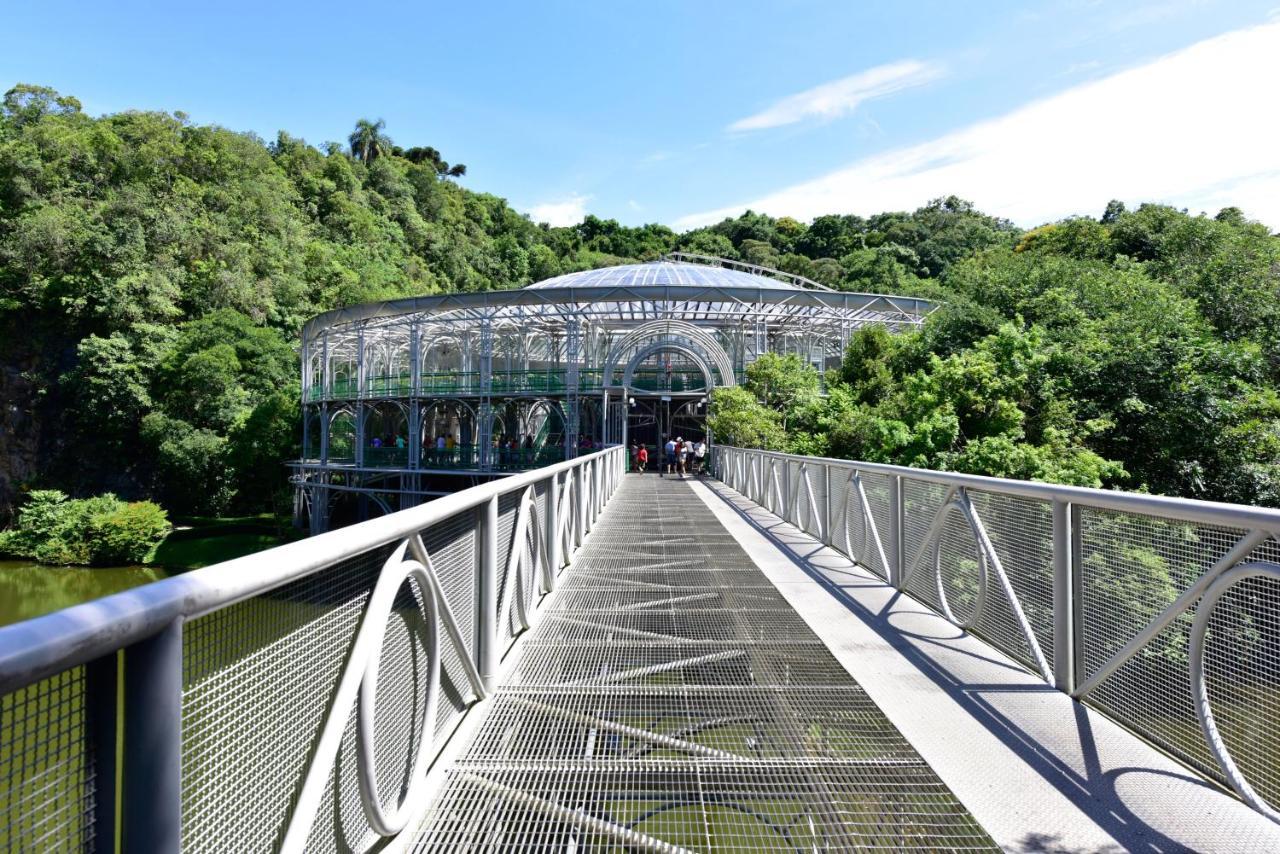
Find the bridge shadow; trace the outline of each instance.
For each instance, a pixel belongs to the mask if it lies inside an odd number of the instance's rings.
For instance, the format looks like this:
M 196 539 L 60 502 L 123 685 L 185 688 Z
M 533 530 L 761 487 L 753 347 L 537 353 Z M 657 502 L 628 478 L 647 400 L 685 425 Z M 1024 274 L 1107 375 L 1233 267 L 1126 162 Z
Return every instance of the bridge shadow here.
M 1061 727 L 1073 726 L 1083 770 L 1078 770 L 1051 751 L 990 701 L 987 695 L 1017 693 L 1059 693 L 1054 686 L 1026 682 L 1027 670 L 999 654 L 988 655 L 958 648 L 953 644 L 969 634 L 896 589 L 881 609 L 873 610 L 850 595 L 850 590 L 886 590 L 888 584 L 860 567 L 821 565 L 820 560 L 838 553 L 717 481 L 707 479 L 705 485 L 751 527 L 772 542 L 790 560 L 929 679 L 1054 788 L 1116 840 L 1117 846 L 1089 850 L 1153 852 L 1194 851 L 1145 820 L 1130 807 L 1117 786 L 1122 776 L 1140 773 L 1157 775 L 1219 795 L 1222 790 L 1190 774 L 1178 774 L 1154 768 L 1121 767 L 1103 770 L 1090 716 L 1080 702 L 1072 701 L 1073 721 L 1061 720 Z M 929 647 L 946 651 L 947 656 L 964 655 L 1024 677 L 1018 681 L 977 683 L 964 680 L 926 651 Z M 1053 854 L 1074 854 L 1077 850 L 1058 843 L 1062 837 L 1047 830 L 1027 833 L 1012 850 Z M 911 631 L 894 624 L 912 616 L 929 616 L 948 628 L 935 634 Z

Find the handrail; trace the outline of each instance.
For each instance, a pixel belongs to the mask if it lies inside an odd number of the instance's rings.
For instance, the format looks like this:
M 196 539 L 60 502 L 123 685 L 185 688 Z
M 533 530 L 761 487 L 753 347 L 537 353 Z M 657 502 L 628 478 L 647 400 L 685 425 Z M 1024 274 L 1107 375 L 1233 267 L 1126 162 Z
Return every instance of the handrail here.
M 800 463 L 820 463 L 858 471 L 900 476 L 949 486 L 954 485 L 1049 501 L 1056 500 L 1079 503 L 1110 510 L 1151 515 L 1175 515 L 1181 520 L 1236 527 L 1266 527 L 1280 529 L 1280 509 L 1122 491 L 940 471 L 888 464 L 790 454 L 782 452 L 722 447 Z
M 519 491 L 537 482 L 606 457 L 614 448 L 606 449 L 538 469 L 518 473 L 455 493 L 413 508 L 152 583 L 9 626 L 0 627 L 0 694 L 5 694 L 70 667 L 80 665 L 157 634 L 177 618 L 193 618 L 267 592 L 331 566 L 340 561 L 398 541 L 497 497 Z

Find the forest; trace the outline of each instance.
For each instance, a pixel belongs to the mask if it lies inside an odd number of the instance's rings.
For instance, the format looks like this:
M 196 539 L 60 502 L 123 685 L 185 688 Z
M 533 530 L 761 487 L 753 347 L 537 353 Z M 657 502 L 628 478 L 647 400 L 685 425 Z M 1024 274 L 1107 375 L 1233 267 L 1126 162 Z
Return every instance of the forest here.
M 821 376 L 797 361 L 769 358 L 753 364 L 746 386 L 715 393 L 713 424 L 718 439 L 753 446 L 980 473 L 1280 506 L 1280 240 L 1235 207 L 1201 217 L 1159 204 L 1109 204 L 1098 218 L 1078 217 L 1024 231 L 950 196 L 910 212 L 820 217 L 810 223 L 752 213 L 680 235 L 660 224 L 631 227 L 589 216 L 576 226 L 555 228 L 533 222 L 497 196 L 465 189 L 466 167 L 427 145 L 397 146 L 381 121 L 358 120 L 348 140 L 313 145 L 282 131 L 272 140 L 192 121 L 180 111 L 87 115 L 75 97 L 23 84 L 6 92 L 0 114 L 0 523 L 22 495 L 36 489 L 154 499 L 176 514 L 287 511 L 286 461 L 300 444 L 296 338 L 304 320 L 332 307 L 409 295 L 519 287 L 560 273 L 656 257 L 676 249 L 743 260 L 801 274 L 840 289 L 926 296 L 943 303 L 920 332 L 896 337 L 871 328 L 854 335 L 841 369 Z

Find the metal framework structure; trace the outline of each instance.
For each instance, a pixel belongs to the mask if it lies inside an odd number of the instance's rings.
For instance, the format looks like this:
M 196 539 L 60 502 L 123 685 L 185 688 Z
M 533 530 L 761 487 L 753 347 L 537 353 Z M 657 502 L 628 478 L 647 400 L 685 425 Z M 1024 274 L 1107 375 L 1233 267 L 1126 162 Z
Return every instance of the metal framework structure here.
M 1280 822 L 1280 510 L 1232 505 L 722 447 L 712 449 L 717 476 L 734 489 L 826 543 L 1023 664 L 1063 692 L 1092 705 L 1199 772 L 1228 786 L 1255 809 Z
M 918 326 L 935 305 L 918 298 L 837 292 L 799 276 L 705 256 L 675 255 L 661 261 L 570 273 L 517 290 L 430 296 L 354 306 L 320 315 L 307 324 L 302 334 L 303 450 L 294 468 L 297 520 L 308 519 L 313 533 L 329 529 L 337 498 L 356 496 L 355 519 L 367 518 L 373 505 L 385 511 L 405 508 L 463 485 L 575 456 L 579 450 L 634 439 L 657 445 L 667 433 L 702 435 L 709 390 L 739 382 L 747 365 L 765 352 L 794 353 L 820 368 L 839 361 L 851 331 L 871 322 L 896 330 Z

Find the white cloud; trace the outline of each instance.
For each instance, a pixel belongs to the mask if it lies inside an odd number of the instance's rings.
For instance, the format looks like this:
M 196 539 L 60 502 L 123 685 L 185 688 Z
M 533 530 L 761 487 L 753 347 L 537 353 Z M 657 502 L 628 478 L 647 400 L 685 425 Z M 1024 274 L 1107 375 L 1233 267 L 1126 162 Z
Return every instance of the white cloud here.
M 829 82 L 782 99 L 758 113 L 734 122 L 729 127 L 729 131 L 748 131 L 778 127 L 797 123 L 807 119 L 829 120 L 851 112 L 867 100 L 888 95 L 935 80 L 944 74 L 942 65 L 914 60 L 904 60 L 875 67 L 841 79 Z
M 573 194 L 567 198 L 554 202 L 549 202 L 533 206 L 528 212 L 532 220 L 539 223 L 546 223 L 554 227 L 574 225 L 580 222 L 586 214 L 586 205 L 592 197 L 587 195 Z
M 1161 201 L 1207 211 L 1231 202 L 1276 229 L 1280 225 L 1280 112 L 1272 108 L 1272 85 L 1280 76 L 1280 23 L 1270 23 L 1217 36 L 1146 64 L 1078 86 L 995 119 L 974 124 L 931 141 L 864 158 L 840 170 L 742 204 L 682 217 L 675 226 L 688 229 L 736 215 L 746 208 L 806 220 L 825 213 L 862 213 L 913 208 L 935 197 L 953 193 L 974 201 L 981 209 L 1030 225 L 1074 214 L 1098 214 L 1112 197 L 1128 201 Z

